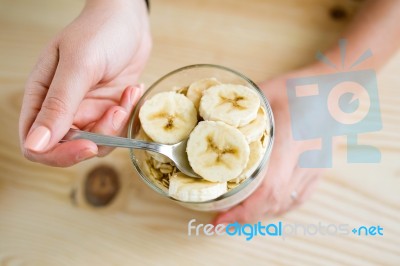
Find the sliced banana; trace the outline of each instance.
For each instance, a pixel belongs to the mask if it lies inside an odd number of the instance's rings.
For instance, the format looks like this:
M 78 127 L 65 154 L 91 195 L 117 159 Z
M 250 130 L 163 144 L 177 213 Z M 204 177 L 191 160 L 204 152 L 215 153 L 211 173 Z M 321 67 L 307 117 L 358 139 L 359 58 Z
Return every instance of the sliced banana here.
M 160 163 L 166 163 L 173 164 L 172 160 L 171 160 L 167 157 L 161 154 L 154 152 L 150 151 L 146 151 L 151 157 Z
M 169 195 L 172 197 L 181 201 L 197 202 L 201 202 L 214 199 L 227 192 L 227 182 L 219 183 L 211 182 L 201 179 L 188 177 L 181 173 L 176 173 L 170 177 L 169 182 Z
M 197 109 L 199 108 L 201 97 L 202 99 L 203 93 L 204 91 L 213 86 L 221 84 L 216 78 L 205 78 L 192 83 L 189 87 L 187 91 L 187 95 L 186 96 L 192 101 L 196 108 Z
M 230 182 L 239 183 L 243 180 L 251 176 L 253 173 L 257 168 L 262 159 L 265 152 L 265 150 L 260 140 L 258 140 L 251 143 L 250 144 L 250 153 L 249 160 L 245 168 L 241 174 L 236 178 L 229 181 Z
M 167 157 L 161 154 L 154 152 L 149 151 L 145 151 L 148 155 L 160 163 L 169 163 L 173 165 L 173 162 Z M 136 134 L 136 139 L 145 140 L 143 141 L 153 142 L 153 140 L 144 132 L 143 128 L 140 128 L 140 129 L 137 135 Z
M 144 132 L 143 127 L 141 127 L 138 132 L 135 138 L 141 140 L 148 141 L 152 141 L 152 139 Z
M 228 190 L 234 189 L 235 188 L 240 185 L 240 183 L 228 182 L 227 183 Z
M 184 95 L 187 96 L 188 86 L 180 87 L 176 86 L 171 89 L 176 92 Z
M 264 133 L 267 127 L 267 116 L 265 112 L 264 108 L 260 107 L 258 111 L 256 119 L 255 119 L 248 124 L 244 126 L 238 128 L 245 136 L 248 142 L 250 143 L 260 139 Z
M 238 176 L 246 166 L 249 159 L 249 155 L 250 151 L 249 146 L 243 134 L 237 129 L 222 122 L 206 121 L 201 121 L 195 128 L 190 135 L 187 146 L 187 153 L 190 164 L 195 172 L 205 179 L 212 182 L 226 182 Z
M 235 127 L 243 126 L 249 123 L 257 117 L 257 113 L 260 106 L 260 100 L 257 94 L 249 88 L 243 85 L 223 84 L 221 85 L 214 86 L 203 92 L 203 97 L 201 98 L 199 111 L 204 120 L 221 121 L 226 123 Z
M 270 128 L 268 127 L 263 133 L 263 134 L 260 140 L 263 147 L 264 148 L 266 148 L 270 141 Z
M 146 134 L 156 142 L 166 144 L 175 144 L 187 138 L 197 122 L 197 112 L 192 102 L 188 98 L 181 94 L 174 92 L 163 92 L 155 95 L 144 103 L 139 112 L 139 118 Z

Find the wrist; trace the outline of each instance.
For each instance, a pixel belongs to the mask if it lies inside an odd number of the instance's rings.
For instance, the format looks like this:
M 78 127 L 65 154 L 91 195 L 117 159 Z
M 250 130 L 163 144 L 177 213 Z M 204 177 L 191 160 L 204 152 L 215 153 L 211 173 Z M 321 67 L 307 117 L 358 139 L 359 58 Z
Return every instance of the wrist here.
M 99 8 L 103 8 L 107 10 L 112 10 L 116 9 L 125 11 L 130 10 L 137 12 L 146 13 L 147 13 L 148 9 L 146 0 L 111 0 L 113 1 L 107 0 L 86 0 L 85 10 L 86 9 Z
M 149 31 L 149 23 L 148 12 L 145 0 L 87 0 L 84 8 L 80 16 L 86 17 L 92 19 L 99 21 L 106 21 L 110 20 L 119 21 L 119 23 L 125 27 L 133 29 L 138 33 L 145 32 Z

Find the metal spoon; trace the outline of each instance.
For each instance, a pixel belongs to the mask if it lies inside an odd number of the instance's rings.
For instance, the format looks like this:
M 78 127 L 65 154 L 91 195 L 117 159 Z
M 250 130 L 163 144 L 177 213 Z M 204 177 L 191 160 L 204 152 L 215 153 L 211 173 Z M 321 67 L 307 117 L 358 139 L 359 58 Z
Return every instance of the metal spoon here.
M 81 139 L 86 139 L 92 141 L 98 145 L 105 146 L 118 147 L 147 150 L 158 153 L 166 156 L 173 161 L 176 167 L 183 173 L 188 176 L 197 178 L 201 178 L 193 170 L 189 163 L 188 158 L 186 153 L 187 139 L 175 144 L 170 145 L 148 142 L 141 140 L 119 137 L 103 135 L 79 130 L 71 128 L 69 131 L 60 142 L 64 142 L 72 140 Z

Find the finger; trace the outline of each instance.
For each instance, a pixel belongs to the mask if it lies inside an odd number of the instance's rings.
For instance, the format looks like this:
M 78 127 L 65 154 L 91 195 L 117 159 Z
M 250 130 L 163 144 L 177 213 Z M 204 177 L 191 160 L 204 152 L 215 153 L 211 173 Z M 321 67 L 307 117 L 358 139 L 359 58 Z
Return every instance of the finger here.
M 72 124 L 74 115 L 85 94 L 91 86 L 91 80 L 90 75 L 80 60 L 71 60 L 71 58 L 60 58 L 54 77 L 38 114 L 29 132 L 24 144 L 25 149 L 37 153 L 36 158 L 40 158 L 38 154 L 49 150 L 54 147 L 70 128 Z
M 315 189 L 318 183 L 319 178 L 311 178 L 310 181 L 309 186 L 305 187 L 305 191 L 301 190 L 301 192 L 297 194 L 295 198 L 291 198 L 290 194 L 286 197 L 291 199 L 291 202 L 281 206 L 282 207 L 278 209 L 273 212 L 269 210 L 268 214 L 272 216 L 278 216 L 283 214 L 284 213 L 294 209 L 300 206 L 311 196 Z
M 43 154 L 39 154 L 26 150 L 26 157 L 32 161 L 41 163 L 53 166 L 63 167 L 67 167 L 73 165 L 77 163 L 94 157 L 97 155 L 98 151 L 97 145 L 90 141 L 81 139 L 66 142 L 61 144 L 57 144 L 50 150 Z
M 284 143 L 280 143 L 278 138 L 278 144 L 271 154 L 271 160 L 265 178 L 260 186 L 256 191 L 240 204 L 217 216 L 215 220 L 218 223 L 224 223 L 238 221 L 244 223 L 257 220 L 265 216 L 266 212 L 273 214 L 278 212 L 282 205 L 282 195 L 285 187 L 287 187 L 293 174 L 293 168 L 288 167 L 288 162 L 295 161 L 295 155 L 291 154 L 286 155 L 281 151 L 287 150 L 283 148 Z
M 145 84 L 141 83 L 139 85 L 127 87 L 123 93 L 120 100 L 120 106 L 124 108 L 129 112 L 131 112 L 143 94 L 144 92 L 144 85 Z
M 300 192 L 300 199 L 298 203 L 301 204 L 305 202 L 313 193 L 316 189 L 319 183 L 321 175 L 315 175 L 313 176 L 311 176 L 306 184 Z
M 98 99 L 94 98 L 87 98 L 87 95 L 86 95 L 78 109 L 74 117 L 73 123 L 76 127 L 80 129 L 85 130 L 92 128 L 94 123 L 99 120 L 110 107 L 118 105 L 118 101 L 113 100 L 105 98 Z M 91 124 L 91 126 L 88 125 Z
M 58 64 L 58 49 L 54 44 L 50 44 L 41 54 L 26 83 L 25 88 L 19 121 L 19 134 L 22 151 L 24 141 L 37 115 L 46 96 L 48 89 L 49 88 Z
M 225 212 L 219 213 L 216 217 L 213 222 L 214 225 L 238 222 L 241 223 L 245 223 L 258 220 L 260 218 L 265 215 L 269 208 L 268 199 L 268 189 L 263 184 L 251 195 L 243 202 L 233 207 Z
M 312 171 L 308 172 L 299 172 L 297 179 L 302 180 L 296 185 L 295 185 L 293 190 L 295 193 L 296 197 L 294 199 L 292 196 L 292 201 L 289 207 L 292 208 L 296 206 L 300 205 L 306 201 L 311 195 L 317 185 L 319 180 L 320 180 L 321 174 L 323 172 L 315 171 Z
M 93 94 L 93 90 L 87 93 L 78 110 L 75 116 L 73 121 L 74 125 L 81 129 L 86 130 L 93 128 L 95 121 L 98 121 L 104 114 L 107 110 L 113 106 L 119 105 L 123 107 L 128 110 L 129 109 L 129 103 L 130 97 L 128 93 L 126 97 L 123 93 L 127 93 L 126 88 L 122 90 L 118 88 L 112 87 L 114 88 L 109 87 L 107 88 L 108 92 L 101 95 L 97 95 L 97 99 Z M 125 99 L 123 103 L 121 103 L 121 99 Z M 96 110 L 93 110 L 93 106 L 96 106 Z M 98 90 L 103 90 L 105 88 L 101 88 Z M 139 85 L 143 87 L 143 84 Z
M 96 133 L 106 135 L 120 135 L 128 118 L 128 114 L 125 109 L 120 106 L 114 106 L 108 109 L 100 119 L 93 127 L 90 131 Z M 115 148 L 104 146 L 99 146 L 99 151 L 98 156 L 102 157 L 106 155 L 111 152 Z
M 142 86 L 136 86 L 134 87 L 128 87 L 122 94 L 119 106 L 114 106 L 108 109 L 100 119 L 98 120 L 90 131 L 101 134 L 118 136 L 122 135 L 126 130 L 126 125 L 130 114 L 133 108 L 141 96 L 143 92 Z M 110 147 L 103 146 L 99 148 L 98 156 L 104 156 L 109 153 L 114 149 Z
M 257 221 L 263 219 L 267 214 L 272 217 L 283 213 L 300 205 L 309 198 L 318 183 L 319 175 L 316 174 L 307 176 L 295 177 L 303 180 L 298 188 L 296 198 L 292 199 L 290 195 L 292 190 L 288 190 L 277 199 L 271 192 L 271 188 L 269 188 L 267 184 L 258 188 L 258 189 L 243 202 L 227 211 L 217 215 L 213 222 L 214 225 L 219 224 L 233 223 L 234 222 L 244 223 Z

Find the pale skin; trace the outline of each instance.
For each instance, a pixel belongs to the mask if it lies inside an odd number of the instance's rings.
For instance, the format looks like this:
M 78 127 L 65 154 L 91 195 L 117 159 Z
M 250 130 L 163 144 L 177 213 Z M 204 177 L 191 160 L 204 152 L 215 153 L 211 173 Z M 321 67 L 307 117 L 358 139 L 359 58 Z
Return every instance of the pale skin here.
M 22 152 L 30 160 L 53 166 L 69 166 L 94 157 L 107 155 L 111 150 L 104 147 L 98 147 L 88 140 L 78 140 L 60 144 L 59 141 L 71 127 L 109 135 L 124 135 L 129 114 L 142 94 L 143 87 L 135 84 L 151 51 L 151 43 L 146 6 L 143 0 L 88 0 L 82 13 L 53 39 L 43 52 L 27 81 L 20 119 L 20 140 Z M 314 63 L 264 82 L 260 86 L 270 102 L 275 116 L 275 142 L 268 170 L 263 183 L 251 196 L 238 205 L 216 216 L 213 223 L 246 222 L 256 221 L 266 216 L 274 216 L 290 210 L 306 200 L 314 189 L 322 173 L 321 169 L 298 168 L 297 164 L 299 155 L 304 151 L 310 149 L 314 145 L 294 141 L 291 135 L 288 101 L 285 89 L 285 80 L 294 77 L 313 76 L 331 71 L 321 63 Z M 364 67 L 379 70 L 395 52 L 400 41 L 400 28 L 397 20 L 400 13 L 400 1 L 392 0 L 368 1 L 342 36 L 348 40 L 348 60 L 352 61 L 367 49 L 371 49 L 375 56 L 364 63 Z M 334 46 L 325 53 L 334 62 L 340 62 L 340 54 L 338 46 Z M 295 201 L 291 194 L 296 191 Z
M 85 130 L 110 135 L 121 135 L 124 131 L 129 114 L 142 94 L 142 87 L 135 84 L 148 58 L 151 48 L 151 39 L 149 31 L 147 10 L 143 0 L 88 0 L 81 14 L 55 37 L 44 50 L 27 81 L 20 119 L 20 141 L 24 155 L 30 160 L 54 166 L 69 166 L 96 156 L 103 156 L 112 150 L 108 148 L 97 147 L 92 141 L 78 140 L 60 144 L 58 143 L 71 126 Z

